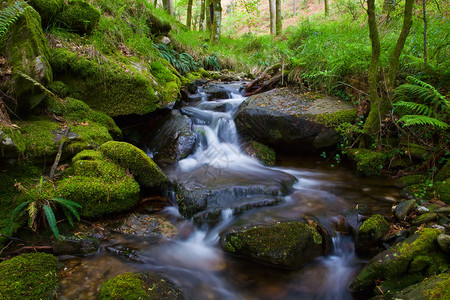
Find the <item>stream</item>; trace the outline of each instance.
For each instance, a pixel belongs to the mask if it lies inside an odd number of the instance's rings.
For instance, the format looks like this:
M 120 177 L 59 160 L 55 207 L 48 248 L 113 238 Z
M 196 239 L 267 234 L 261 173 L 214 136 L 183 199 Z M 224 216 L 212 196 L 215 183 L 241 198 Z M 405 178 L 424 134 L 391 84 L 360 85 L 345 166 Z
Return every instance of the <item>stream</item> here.
M 155 272 L 173 281 L 183 292 L 187 299 L 351 299 L 355 297 L 346 289 L 354 275 L 361 267 L 363 262 L 355 253 L 352 237 L 344 233 L 337 233 L 333 238 L 333 251 L 330 256 L 322 257 L 298 270 L 284 270 L 262 265 L 226 254 L 219 246 L 219 234 L 230 227 L 248 224 L 270 224 L 281 221 L 298 220 L 301 215 L 312 215 L 331 226 L 343 218 L 347 210 L 357 204 L 362 204 L 368 207 L 369 212 L 387 214 L 399 196 L 398 189 L 390 182 L 381 178 L 363 178 L 356 176 L 348 166 L 342 165 L 331 168 L 328 162 L 318 157 L 294 155 L 277 157 L 277 167 L 267 167 L 243 152 L 233 119 L 240 104 L 245 100 L 238 92 L 241 83 L 225 85 L 230 92 L 230 99 L 213 101 L 201 101 L 196 106 L 183 108 L 182 113 L 191 117 L 197 140 L 195 151 L 189 156 L 164 170 L 171 180 L 194 190 L 215 190 L 221 201 L 212 201 L 200 216 L 207 218 L 208 213 L 218 215 L 215 221 L 196 225 L 192 219 L 187 220 L 180 214 L 176 205 L 168 207 L 157 213 L 177 226 L 178 234 L 171 238 L 149 239 L 117 234 L 96 254 L 67 261 L 66 271 L 71 273 L 61 282 L 60 299 L 94 299 L 102 281 L 126 272 Z M 262 198 L 277 205 L 243 210 L 238 209 L 244 204 L 253 204 Z M 111 246 L 132 252 L 138 259 L 130 259 L 104 249 Z M 294 182 L 289 192 L 281 193 L 276 192 L 282 182 L 289 181 Z M 168 195 L 175 204 L 174 191 L 169 191 Z

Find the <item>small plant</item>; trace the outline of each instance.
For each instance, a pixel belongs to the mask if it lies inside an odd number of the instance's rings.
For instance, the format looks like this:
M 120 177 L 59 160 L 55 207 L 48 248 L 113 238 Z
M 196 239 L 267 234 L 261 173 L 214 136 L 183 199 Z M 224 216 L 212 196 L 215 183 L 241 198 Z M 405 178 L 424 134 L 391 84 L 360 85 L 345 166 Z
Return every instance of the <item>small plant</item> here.
M 8 31 L 10 26 L 15 23 L 18 19 L 25 11 L 31 7 L 26 2 L 22 1 L 19 1 L 11 5 L 0 11 L 0 39 L 2 38 L 4 34 Z
M 159 50 L 161 56 L 169 62 L 172 66 L 183 74 L 186 74 L 190 72 L 194 71 L 198 69 L 198 65 L 196 61 L 187 53 L 179 53 L 175 50 L 170 48 L 166 45 L 162 43 L 157 44 L 153 44 L 154 47 Z
M 25 208 L 28 213 L 28 226 L 37 232 L 41 224 L 40 220 L 42 219 L 48 223 L 56 239 L 59 239 L 59 231 L 57 227 L 57 223 L 54 211 L 53 210 L 57 204 L 60 206 L 65 214 L 67 219 L 73 228 L 74 225 L 72 215 L 79 221 L 80 217 L 76 208 L 81 208 L 81 205 L 75 202 L 66 199 L 54 197 L 50 197 L 49 193 L 45 192 L 43 188 L 44 186 L 44 181 L 42 176 L 38 185 L 35 189 L 26 190 L 19 184 L 15 184 L 25 193 L 25 197 L 30 200 L 24 202 L 19 205 L 12 211 L 9 224 L 6 229 L 7 236 L 12 234 L 12 228 L 15 217 Z
M 206 70 L 216 71 L 220 71 L 221 69 L 221 67 L 218 59 L 216 55 L 214 54 L 213 54 L 205 57 L 203 61 L 203 68 Z
M 394 95 L 396 102 L 394 105 L 395 109 L 401 116 L 396 123 L 401 123 L 403 127 L 417 125 L 422 126 L 426 126 L 434 130 L 443 130 L 448 129 L 449 126 L 446 122 L 450 108 L 450 106 L 445 96 L 441 95 L 434 87 L 416 78 L 409 76 L 407 79 L 408 83 L 402 85 L 397 88 Z

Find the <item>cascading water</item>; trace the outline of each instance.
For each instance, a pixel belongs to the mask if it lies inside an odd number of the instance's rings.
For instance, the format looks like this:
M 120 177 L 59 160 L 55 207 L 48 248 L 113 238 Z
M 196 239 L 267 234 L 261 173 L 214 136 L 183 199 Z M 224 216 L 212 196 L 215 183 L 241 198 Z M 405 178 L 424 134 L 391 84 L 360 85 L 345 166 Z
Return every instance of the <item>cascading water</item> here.
M 91 269 L 81 267 L 80 276 L 74 276 L 61 292 L 61 299 L 87 299 L 86 291 L 93 289 L 86 286 L 87 282 L 109 278 L 127 271 L 154 271 L 168 278 L 181 288 L 187 299 L 353 299 L 346 287 L 359 266 L 359 262 L 353 250 L 353 243 L 350 237 L 337 235 L 333 238 L 334 250 L 332 255 L 319 259 L 299 270 L 282 270 L 261 265 L 225 254 L 218 245 L 220 231 L 235 225 L 271 223 L 298 219 L 301 215 L 311 214 L 327 220 L 344 214 L 347 209 L 362 202 L 380 212 L 389 210 L 392 203 L 389 199 L 395 190 L 388 194 L 389 188 L 382 183 L 364 181 L 345 169 L 336 168 L 331 172 L 303 158 L 292 159 L 280 157 L 278 167 L 268 168 L 242 151 L 233 118 L 240 104 L 245 100 L 235 89 L 228 100 L 206 101 L 207 97 L 202 95 L 203 100 L 194 107 L 183 108 L 182 112 L 192 118 L 197 138 L 197 143 L 194 153 L 165 170 L 170 178 L 179 183 L 207 189 L 208 193 L 215 189 L 220 200 L 206 208 L 211 212 L 219 211 L 220 219 L 214 226 L 195 226 L 192 220 L 185 220 L 174 206 L 163 210 L 161 215 L 176 225 L 179 233 L 176 238 L 165 238 L 154 242 L 137 238 L 118 238 L 113 242 L 131 249 L 140 258 L 139 262 L 121 259 L 104 251 L 88 260 L 86 264 L 91 265 Z M 236 208 L 243 203 L 249 203 L 263 197 L 278 201 L 276 206 L 258 208 L 236 215 Z M 284 194 L 279 193 L 280 182 L 289 182 L 293 188 Z

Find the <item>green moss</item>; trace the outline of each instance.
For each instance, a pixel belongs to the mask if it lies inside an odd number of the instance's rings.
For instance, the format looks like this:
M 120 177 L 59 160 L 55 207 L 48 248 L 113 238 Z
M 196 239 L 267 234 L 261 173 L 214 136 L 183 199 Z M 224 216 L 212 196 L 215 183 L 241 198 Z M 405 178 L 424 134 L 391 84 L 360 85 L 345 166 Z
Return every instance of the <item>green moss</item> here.
M 411 185 L 421 183 L 425 181 L 426 180 L 426 176 L 421 174 L 412 174 L 414 175 L 410 175 L 404 176 L 396 180 L 396 184 L 401 187 L 403 188 Z
M 365 240 L 377 240 L 384 236 L 388 232 L 390 227 L 389 223 L 385 220 L 383 216 L 377 214 L 372 216 L 363 223 L 359 229 L 358 237 Z
M 59 81 L 53 81 L 50 85 L 49 83 L 48 89 L 54 93 L 61 98 L 66 98 L 69 94 L 70 93 L 69 89 L 63 82 Z
M 164 102 L 172 102 L 178 99 L 179 94 L 180 96 L 181 79 L 175 74 L 179 73 L 164 59 L 154 61 L 150 64 L 151 68 L 151 72 L 153 76 L 155 76 L 156 80 L 164 87 Z
M 14 95 L 13 99 L 18 101 L 11 101 L 8 96 L 3 99 L 8 106 L 20 114 L 25 114 L 40 103 L 46 95 L 30 81 L 21 75 L 22 72 L 35 80 L 45 85 L 52 81 L 52 71 L 50 65 L 51 51 L 47 41 L 43 33 L 41 25 L 41 19 L 38 13 L 31 7 L 24 11 L 23 15 L 11 27 L 7 36 L 4 49 L 0 49 L 1 53 L 8 58 L 12 66 L 13 74 L 12 80 L 7 82 L 9 92 Z
M 125 299 L 129 300 L 148 299 L 162 300 L 163 299 L 169 300 L 170 299 L 183 299 L 181 292 L 169 281 L 155 274 L 149 273 L 126 273 L 108 280 L 102 283 L 98 297 L 98 299 Z
M 128 143 L 111 141 L 104 144 L 98 149 L 107 157 L 118 163 L 123 167 L 129 169 L 139 183 L 140 184 L 152 188 L 163 188 L 167 185 L 168 181 L 167 177 L 164 174 L 148 155 L 147 155 L 140 149 Z
M 52 64 L 55 74 L 55 78 L 65 83 L 69 88 L 71 97 L 79 99 L 88 104 L 92 108 L 104 112 L 110 116 L 137 114 L 142 115 L 153 111 L 160 107 L 161 103 L 161 99 L 155 91 L 155 89 L 161 89 L 158 85 L 154 83 L 148 72 L 136 68 L 131 65 L 125 65 L 106 58 L 99 63 L 82 57 L 65 49 L 58 48 L 54 50 L 54 54 Z
M 40 15 L 42 19 L 42 24 L 45 26 L 49 25 L 51 22 L 55 20 L 57 16 L 61 11 L 63 7 L 64 3 L 64 0 L 30 0 L 29 3 Z
M 349 110 L 343 110 L 332 113 L 324 113 L 316 115 L 314 115 L 314 119 L 318 122 L 326 126 L 331 127 L 337 127 L 341 124 L 346 122 L 349 123 L 353 124 L 357 116 L 357 111 L 356 109 L 353 109 Z
M 445 273 L 435 277 L 439 282 L 433 287 L 435 288 L 428 289 L 424 291 L 424 295 L 428 296 L 429 300 L 450 299 L 450 288 L 449 290 L 450 282 L 450 275 L 449 273 Z
M 31 253 L 24 254 L 0 263 L 0 298 L 5 299 L 51 299 L 56 295 L 55 291 L 58 285 L 57 271 L 60 267 L 58 261 L 53 255 L 42 253 Z
M 446 204 L 450 204 L 450 182 L 448 181 L 444 181 L 440 182 L 436 182 L 434 185 L 434 189 L 440 200 L 446 203 Z
M 250 156 L 254 156 L 265 165 L 271 166 L 275 165 L 276 161 L 276 152 L 272 148 L 258 142 L 254 141 L 252 141 L 249 146 L 250 147 L 245 149 Z
M 384 153 L 369 150 L 365 149 L 352 149 L 347 152 L 347 156 L 355 162 L 356 162 L 356 168 L 358 172 L 366 176 L 379 175 L 381 170 L 385 164 L 386 158 L 386 154 Z
M 269 135 L 273 140 L 277 140 L 282 138 L 282 136 L 281 132 L 277 129 L 270 129 L 269 131 Z
M 60 26 L 69 30 L 82 34 L 86 33 L 90 33 L 99 21 L 101 15 L 100 11 L 91 5 L 87 2 L 82 0 L 69 0 L 68 4 L 64 6 L 62 13 L 59 15 L 58 22 Z
M 450 159 L 447 159 L 446 162 L 438 172 L 435 177 L 435 180 L 438 181 L 444 181 L 450 178 Z

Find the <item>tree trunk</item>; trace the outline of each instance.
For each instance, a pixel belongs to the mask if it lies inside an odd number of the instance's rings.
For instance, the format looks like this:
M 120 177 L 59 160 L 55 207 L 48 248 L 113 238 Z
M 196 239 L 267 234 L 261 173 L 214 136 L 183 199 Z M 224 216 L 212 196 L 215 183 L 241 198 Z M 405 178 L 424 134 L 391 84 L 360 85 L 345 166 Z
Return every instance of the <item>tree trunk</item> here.
M 426 0 L 424 0 L 422 1 L 423 9 L 423 13 L 424 29 L 423 33 L 424 39 L 424 67 L 426 70 L 427 66 L 427 25 L 426 6 Z
M 324 0 L 324 6 L 325 16 L 328 16 L 329 14 L 329 5 L 328 0 Z
M 210 28 L 210 41 L 213 43 L 217 42 L 220 38 L 221 22 L 221 12 L 222 14 L 221 0 L 209 0 L 210 20 L 211 23 Z
M 282 32 L 282 19 L 281 4 L 281 0 L 275 0 L 276 12 L 276 35 L 280 35 Z
M 378 94 L 377 83 L 378 72 L 380 51 L 380 43 L 375 10 L 375 0 L 367 0 L 368 5 L 367 12 L 368 16 L 369 34 L 371 42 L 372 51 L 371 62 L 368 72 L 369 97 L 371 106 L 371 110 L 367 119 L 364 126 L 364 133 L 371 135 L 378 132 L 379 128 L 379 113 L 380 99 Z
M 205 19 L 205 10 L 206 0 L 201 0 L 201 8 L 199 24 L 199 31 L 204 31 L 205 29 L 205 23 L 204 25 Z
M 399 64 L 399 58 L 410 30 L 412 23 L 412 10 L 414 0 L 406 0 L 405 5 L 402 30 L 398 38 L 394 49 L 389 61 L 389 69 L 386 78 L 385 90 L 381 97 L 378 95 L 377 86 L 378 69 L 380 52 L 380 43 L 375 12 L 375 0 L 368 0 L 368 10 L 367 8 L 370 37 L 372 45 L 372 57 L 368 75 L 369 91 L 369 95 L 371 107 L 369 114 L 364 126 L 364 134 L 373 135 L 379 132 L 381 120 L 388 113 L 392 106 L 390 100 L 394 87 L 396 74 Z
M 163 0 L 163 7 L 165 11 L 171 15 L 173 15 L 173 1 L 171 0 Z
M 293 0 L 293 14 L 295 17 L 296 13 L 296 8 L 297 0 Z
M 192 15 L 192 10 L 193 0 L 188 0 L 187 15 L 186 26 L 190 29 L 191 29 Z
M 273 35 L 275 35 L 276 30 L 275 26 L 276 22 L 276 13 L 275 4 L 275 0 L 269 0 L 270 18 L 270 33 Z
M 212 18 L 211 14 L 212 10 L 212 1 L 214 0 L 205 0 L 205 4 L 206 22 L 206 29 L 209 33 L 211 31 L 211 27 L 212 21 L 211 23 Z
M 158 1 L 158 0 L 154 0 L 154 5 L 156 9 Z

